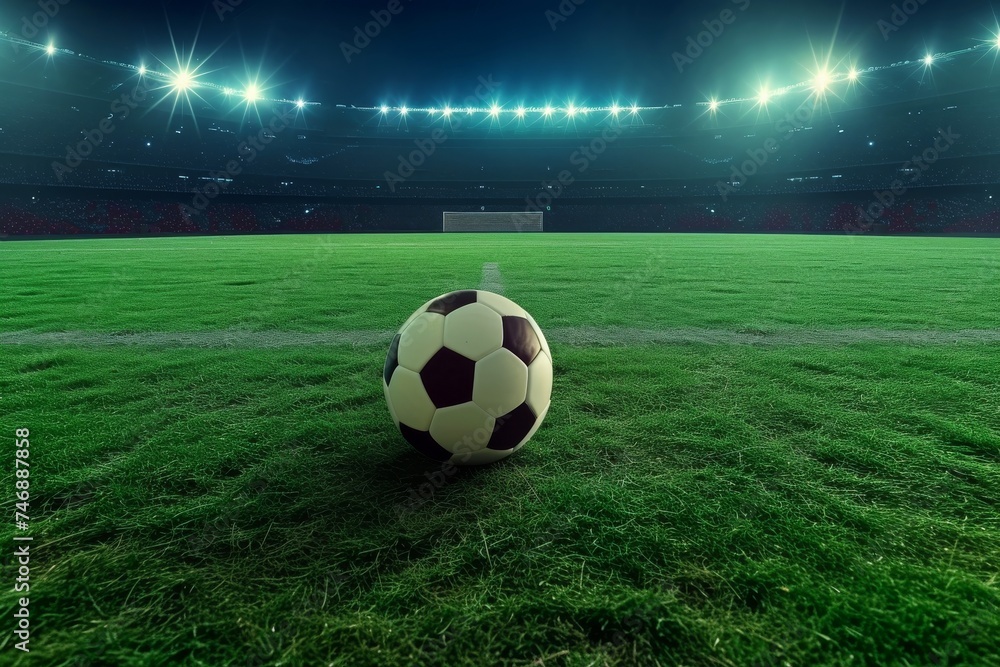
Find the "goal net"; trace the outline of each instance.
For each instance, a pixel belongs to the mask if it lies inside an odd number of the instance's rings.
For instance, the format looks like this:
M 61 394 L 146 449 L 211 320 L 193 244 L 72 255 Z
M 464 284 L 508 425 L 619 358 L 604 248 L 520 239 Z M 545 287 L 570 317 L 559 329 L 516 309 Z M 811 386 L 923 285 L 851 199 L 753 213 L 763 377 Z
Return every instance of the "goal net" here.
M 543 232 L 543 213 L 522 211 L 508 212 L 447 212 L 443 212 L 443 232 Z

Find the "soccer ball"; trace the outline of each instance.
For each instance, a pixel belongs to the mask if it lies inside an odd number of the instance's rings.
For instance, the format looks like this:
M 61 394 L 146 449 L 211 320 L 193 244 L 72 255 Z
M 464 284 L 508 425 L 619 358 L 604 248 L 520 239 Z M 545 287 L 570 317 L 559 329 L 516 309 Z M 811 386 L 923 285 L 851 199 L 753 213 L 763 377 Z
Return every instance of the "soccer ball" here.
M 462 465 L 480 465 L 503 459 L 521 448 L 537 431 L 549 408 L 553 377 L 551 350 L 536 322 L 524 309 L 502 296 L 479 289 L 452 292 L 427 302 L 404 323 L 391 343 L 384 367 L 383 387 L 390 414 L 406 440 L 421 453 L 435 460 Z

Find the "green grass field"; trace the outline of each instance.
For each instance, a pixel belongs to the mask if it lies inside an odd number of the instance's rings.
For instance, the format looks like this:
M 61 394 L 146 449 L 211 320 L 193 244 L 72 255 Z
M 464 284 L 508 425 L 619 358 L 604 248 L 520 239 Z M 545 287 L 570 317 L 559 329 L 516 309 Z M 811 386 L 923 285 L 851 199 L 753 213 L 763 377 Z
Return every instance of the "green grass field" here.
M 14 535 L 31 535 L 30 655 L 15 650 L 16 568 L 4 557 L 0 663 L 14 665 L 540 665 L 1000 665 L 1000 239 L 673 235 L 410 235 L 402 236 L 304 236 L 0 243 L 0 432 L 7 443 L 0 495 L 8 520 L 0 531 L 3 553 L 14 553 Z M 379 378 L 390 335 L 416 307 L 440 293 L 479 286 L 486 262 L 499 263 L 505 294 L 529 310 L 550 337 L 556 374 L 552 408 L 542 429 L 524 449 L 500 464 L 447 476 L 403 442 L 386 411 Z M 14 530 L 14 435 L 30 428 L 30 529 Z

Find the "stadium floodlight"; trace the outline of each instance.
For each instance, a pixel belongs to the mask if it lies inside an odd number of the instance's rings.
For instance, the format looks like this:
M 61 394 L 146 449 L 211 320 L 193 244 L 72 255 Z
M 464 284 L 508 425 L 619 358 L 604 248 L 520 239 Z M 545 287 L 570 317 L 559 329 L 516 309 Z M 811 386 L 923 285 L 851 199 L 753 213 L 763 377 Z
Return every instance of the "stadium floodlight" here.
M 526 111 L 524 107 L 520 106 L 516 109 L 516 113 L 519 118 L 523 118 L 525 115 Z
M 611 110 L 612 115 L 616 116 L 616 118 L 619 114 L 621 109 L 617 103 L 613 103 Z
M 551 106 L 552 105 L 546 105 L 543 112 L 545 116 L 550 116 L 553 114 L 554 110 Z
M 260 91 L 258 86 L 254 83 L 247 86 L 246 90 L 244 92 L 244 97 L 247 102 L 252 104 L 256 102 L 261 99 Z
M 771 94 L 769 90 L 765 87 L 760 90 L 757 97 L 758 103 L 762 106 L 766 105 L 771 98 Z
M 173 75 L 171 82 L 172 86 L 176 92 L 183 92 L 193 87 L 194 85 L 194 79 L 190 71 L 186 69 L 180 69 L 177 73 Z
M 859 76 L 859 72 L 856 68 L 852 68 L 849 72 L 848 75 L 848 79 L 853 82 L 857 80 Z
M 572 104 L 572 103 L 568 105 L 567 110 L 567 115 L 570 117 L 575 117 L 577 110 L 574 104 Z
M 144 65 L 140 65 L 138 69 L 138 72 L 140 76 L 145 76 L 146 72 L 147 74 L 147 69 Z
M 380 112 L 383 114 L 387 114 L 389 110 L 389 107 L 383 104 L 380 108 Z
M 923 62 L 925 66 L 929 66 L 933 64 L 934 60 L 934 59 L 933 55 L 929 54 L 923 58 Z
M 452 109 L 448 106 L 446 106 L 443 111 L 444 118 L 445 117 L 449 117 L 452 113 Z
M 637 105 L 633 103 L 630 110 L 631 114 L 635 115 L 638 113 L 639 109 Z
M 713 112 L 714 112 L 718 109 L 719 103 L 716 99 L 711 99 L 709 102 L 709 110 Z
M 54 44 L 53 43 L 49 43 L 46 48 L 46 53 L 50 56 L 54 55 L 56 52 L 56 48 Z
M 1000 49 L 1000 34 L 998 34 L 995 39 L 994 42 L 994 46 L 995 48 Z
M 296 107 L 299 109 L 303 109 L 306 105 L 305 101 L 302 99 L 298 99 L 296 102 Z
M 405 106 L 404 106 L 400 108 L 400 115 L 405 117 L 408 113 L 409 109 Z
M 496 117 L 498 116 L 501 110 L 499 106 L 498 105 L 494 103 L 490 108 L 490 112 L 491 116 Z
M 813 80 L 813 89 L 818 94 L 825 92 L 829 84 L 830 76 L 826 70 L 822 70 L 817 73 Z

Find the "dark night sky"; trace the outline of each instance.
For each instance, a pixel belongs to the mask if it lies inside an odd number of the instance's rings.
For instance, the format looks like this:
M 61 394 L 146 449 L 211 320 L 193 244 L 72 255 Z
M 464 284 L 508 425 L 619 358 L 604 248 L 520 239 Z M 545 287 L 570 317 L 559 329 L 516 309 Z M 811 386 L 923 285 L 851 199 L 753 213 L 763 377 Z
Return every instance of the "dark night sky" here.
M 206 66 L 214 82 L 239 88 L 259 67 L 274 88 L 269 94 L 281 97 L 304 97 L 326 103 L 438 105 L 470 95 L 482 75 L 503 83 L 499 100 L 559 104 L 572 97 L 578 104 L 606 104 L 612 98 L 652 105 L 700 101 L 708 97 L 753 94 L 762 80 L 775 87 L 807 79 L 814 52 L 821 59 L 832 49 L 834 65 L 847 56 L 864 65 L 922 57 L 926 51 L 959 49 L 997 32 L 997 12 L 988 0 L 926 0 L 911 18 L 885 41 L 876 21 L 891 19 L 891 2 L 866 1 L 709 0 L 691 2 L 583 0 L 572 15 L 552 29 L 545 10 L 558 11 L 561 0 L 530 2 L 489 2 L 441 0 L 399 0 L 404 10 L 348 65 L 338 44 L 354 40 L 354 28 L 371 20 L 370 11 L 386 9 L 389 0 L 329 2 L 320 1 L 216 0 L 239 4 L 220 21 L 212 0 L 159 2 L 68 0 L 36 41 L 54 40 L 62 47 L 107 59 L 153 63 L 152 54 L 172 64 L 168 23 L 179 45 L 190 49 L 200 27 L 196 56 L 203 58 L 218 49 Z M 737 16 L 705 52 L 679 74 L 672 56 L 726 8 Z M 21 33 L 21 18 L 39 11 L 38 0 L 7 0 L 0 11 L 0 22 L 14 33 Z

